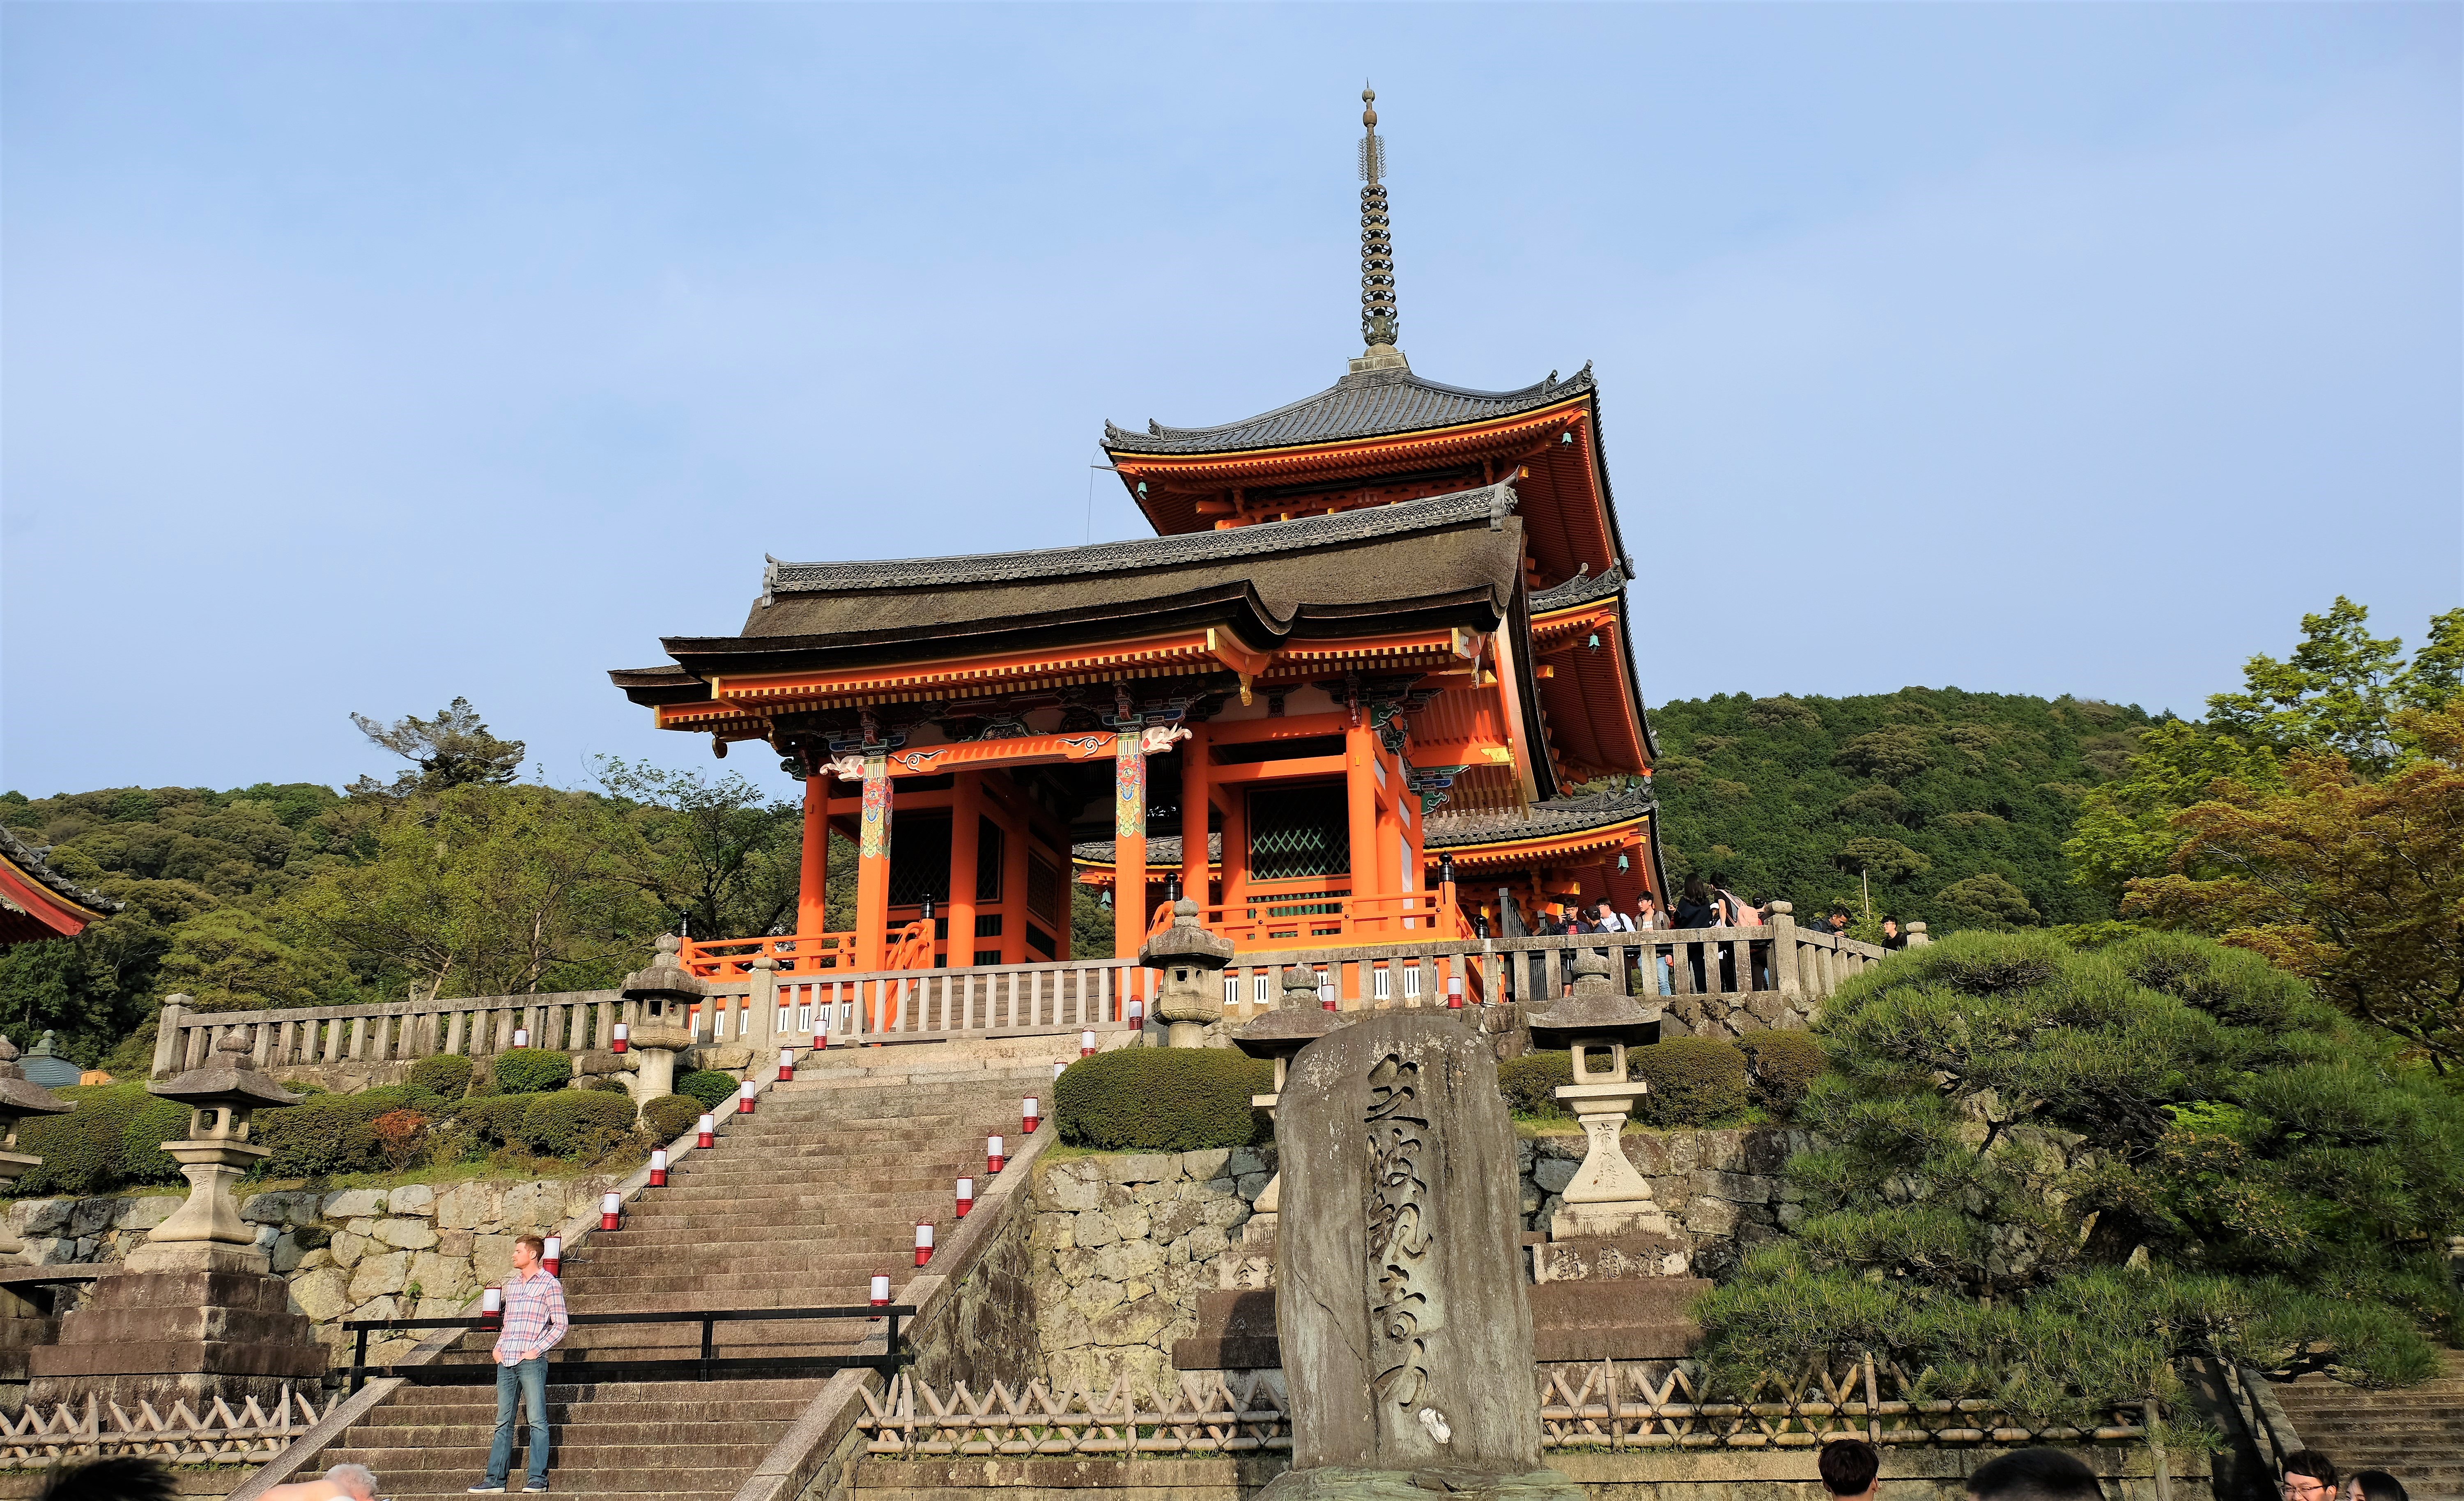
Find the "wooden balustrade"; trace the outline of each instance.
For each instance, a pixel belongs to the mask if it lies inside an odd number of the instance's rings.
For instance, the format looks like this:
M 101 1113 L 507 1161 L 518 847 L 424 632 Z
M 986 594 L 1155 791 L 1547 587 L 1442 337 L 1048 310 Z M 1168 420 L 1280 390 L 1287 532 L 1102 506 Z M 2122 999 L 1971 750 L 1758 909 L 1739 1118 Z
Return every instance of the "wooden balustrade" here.
M 1231 941 L 1242 950 L 1350 946 L 1369 943 L 1406 941 L 1419 935 L 1440 939 L 1470 938 L 1473 932 L 1455 903 L 1450 887 L 1401 893 L 1353 895 L 1310 888 L 1311 883 L 1295 883 L 1295 889 L 1283 892 L 1263 884 L 1246 889 L 1239 902 L 1198 907 L 1199 925 Z M 1174 903 L 1158 903 L 1147 930 L 1152 936 L 1175 922 Z

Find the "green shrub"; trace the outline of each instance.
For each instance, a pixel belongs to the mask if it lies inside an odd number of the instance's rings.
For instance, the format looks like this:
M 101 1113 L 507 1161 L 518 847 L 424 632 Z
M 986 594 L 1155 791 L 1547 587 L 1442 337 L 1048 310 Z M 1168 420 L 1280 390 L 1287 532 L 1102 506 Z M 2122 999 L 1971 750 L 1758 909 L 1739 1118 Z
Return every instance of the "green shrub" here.
M 466 1099 L 457 1109 L 457 1120 L 484 1143 L 494 1146 L 516 1144 L 522 1141 L 524 1118 L 530 1106 L 540 1097 L 534 1095 L 498 1095 L 473 1099 Z
M 737 1094 L 738 1082 L 733 1076 L 717 1070 L 702 1070 L 690 1073 L 674 1082 L 677 1095 L 690 1097 L 697 1100 L 704 1111 L 715 1111 Z
M 275 1150 L 259 1169 L 265 1177 L 306 1178 L 347 1172 L 376 1170 L 381 1164 L 377 1138 L 371 1123 L 378 1113 L 355 1107 L 355 1096 L 328 1096 L 297 1107 L 262 1112 L 253 1122 L 253 1140 Z
M 15 1190 L 22 1195 L 84 1194 L 99 1193 L 128 1180 L 126 1136 L 139 1114 L 158 1100 L 138 1084 L 66 1086 L 54 1092 L 77 1107 L 69 1115 L 25 1119 L 20 1128 L 18 1151 L 42 1157 L 44 1161 L 20 1179 Z
M 1733 1043 L 1709 1038 L 1678 1037 L 1629 1051 L 1629 1077 L 1646 1079 L 1650 1089 L 1637 1103 L 1637 1112 L 1646 1123 L 1663 1127 L 1703 1126 L 1731 1117 L 1744 1110 L 1748 1102 L 1746 1056 Z
M 1227 1049 L 1164 1049 L 1130 1048 L 1097 1055 L 1071 1064 L 1054 1086 L 1055 1108 L 1063 1142 L 1097 1148 L 1183 1151 L 1245 1144 L 1263 1137 L 1264 1117 L 1250 1105 L 1250 1097 L 1272 1089 L 1272 1065 Z
M 674 1095 L 651 1099 L 641 1111 L 641 1128 L 653 1146 L 663 1146 L 694 1128 L 703 1110 L 700 1101 L 688 1096 Z
M 1555 1119 L 1567 1116 L 1563 1103 L 1554 1098 L 1553 1089 L 1573 1083 L 1570 1051 L 1542 1051 L 1507 1060 L 1498 1066 L 1499 1086 L 1513 1114 L 1529 1118 Z
M 411 1065 L 407 1074 L 407 1084 L 426 1089 L 447 1101 L 458 1101 L 470 1087 L 475 1069 L 472 1058 L 456 1055 L 441 1055 L 420 1060 Z
M 1748 1060 L 1750 1098 L 1753 1103 L 1780 1115 L 1789 1112 L 1804 1099 L 1814 1081 L 1824 1070 L 1827 1060 L 1819 1045 L 1807 1033 L 1796 1031 L 1768 1031 L 1749 1033 L 1739 1041 Z
M 496 1055 L 492 1066 L 495 1081 L 501 1092 L 510 1096 L 562 1088 L 573 1077 L 573 1060 L 568 1054 L 543 1049 L 513 1049 Z
M 598 1092 L 629 1096 L 629 1092 L 622 1079 L 614 1076 L 601 1076 L 593 1078 L 586 1087 Z
M 636 1116 L 629 1101 L 591 1090 L 564 1090 L 536 1096 L 521 1119 L 522 1142 L 540 1155 L 578 1161 L 595 1161 L 630 1137 Z
M 192 1113 L 189 1106 L 168 1099 L 153 1098 L 137 1109 L 123 1132 L 123 1164 L 121 1182 L 128 1184 L 177 1183 L 184 1181 L 179 1163 L 161 1147 L 163 1142 L 187 1137 Z

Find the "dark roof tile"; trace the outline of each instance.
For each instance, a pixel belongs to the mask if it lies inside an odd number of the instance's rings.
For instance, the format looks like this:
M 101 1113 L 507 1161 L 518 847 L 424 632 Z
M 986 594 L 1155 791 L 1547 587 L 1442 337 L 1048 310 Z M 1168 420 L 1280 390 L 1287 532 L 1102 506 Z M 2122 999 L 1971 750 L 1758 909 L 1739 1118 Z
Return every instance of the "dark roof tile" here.
M 1527 411 L 1595 389 L 1590 364 L 1569 380 L 1549 379 L 1519 390 L 1490 393 L 1426 381 L 1406 369 L 1348 374 L 1329 389 L 1261 416 L 1212 427 L 1173 427 L 1151 422 L 1144 434 L 1106 424 L 1105 447 L 1120 453 L 1199 454 L 1290 446 L 1443 427 Z

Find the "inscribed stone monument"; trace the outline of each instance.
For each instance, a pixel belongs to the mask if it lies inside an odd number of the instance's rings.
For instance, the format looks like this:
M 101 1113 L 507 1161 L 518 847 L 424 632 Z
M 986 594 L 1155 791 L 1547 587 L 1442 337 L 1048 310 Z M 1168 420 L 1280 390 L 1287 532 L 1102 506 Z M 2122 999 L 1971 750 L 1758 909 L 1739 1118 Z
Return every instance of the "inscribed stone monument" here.
M 1276 1315 L 1294 1423 L 1292 1470 L 1270 1485 L 1265 1501 L 1421 1496 L 1437 1490 L 1505 1498 L 1575 1501 L 1580 1489 L 1539 1464 L 1540 1426 L 1529 1313 L 1520 1261 L 1515 1144 L 1489 1050 L 1479 1033 L 1447 1013 L 1396 1012 L 1367 1017 L 1308 1045 L 1291 1063 L 1277 1117 L 1284 1194 Z

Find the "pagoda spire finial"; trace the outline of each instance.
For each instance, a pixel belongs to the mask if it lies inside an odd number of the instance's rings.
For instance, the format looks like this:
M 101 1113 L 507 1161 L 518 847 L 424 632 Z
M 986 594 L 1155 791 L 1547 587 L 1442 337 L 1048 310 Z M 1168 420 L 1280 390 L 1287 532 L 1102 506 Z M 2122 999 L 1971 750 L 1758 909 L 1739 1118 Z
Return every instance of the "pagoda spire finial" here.
M 1364 136 L 1358 147 L 1359 170 L 1364 185 L 1361 191 L 1362 258 L 1362 336 L 1368 350 L 1366 360 L 1374 366 L 1402 363 L 1396 350 L 1398 327 L 1386 188 L 1382 181 L 1385 171 L 1385 143 L 1376 132 L 1375 90 L 1365 86 L 1362 94 Z

